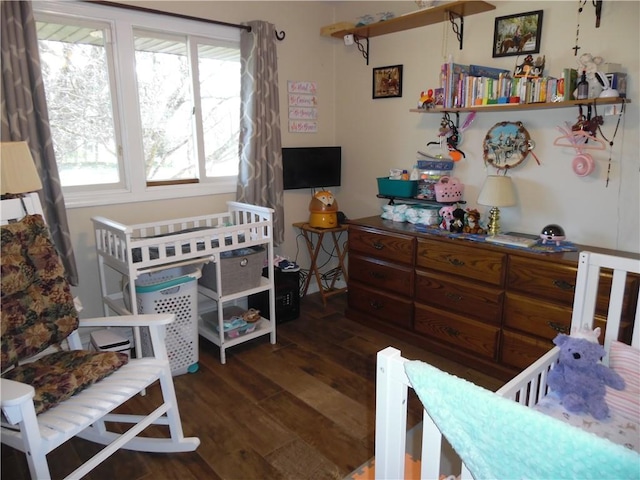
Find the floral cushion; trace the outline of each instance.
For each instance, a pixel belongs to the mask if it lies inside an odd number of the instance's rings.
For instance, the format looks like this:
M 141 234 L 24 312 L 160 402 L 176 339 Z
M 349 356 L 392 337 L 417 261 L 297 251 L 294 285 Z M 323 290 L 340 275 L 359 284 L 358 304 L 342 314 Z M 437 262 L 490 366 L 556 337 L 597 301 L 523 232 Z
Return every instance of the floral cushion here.
M 1 370 L 4 371 L 21 360 L 35 355 L 50 346 L 61 342 L 78 327 L 78 317 L 62 263 L 50 238 L 46 224 L 41 215 L 27 215 L 21 220 L 12 224 L 4 225 L 0 228 L 1 250 L 0 254 L 1 270 Z
M 128 356 L 122 353 L 114 352 L 93 352 L 76 350 L 74 351 L 62 351 L 47 355 L 34 362 L 19 366 L 5 373 L 3 377 L 33 386 L 35 390 L 34 405 L 37 415 L 53 407 L 105 377 L 128 362 Z

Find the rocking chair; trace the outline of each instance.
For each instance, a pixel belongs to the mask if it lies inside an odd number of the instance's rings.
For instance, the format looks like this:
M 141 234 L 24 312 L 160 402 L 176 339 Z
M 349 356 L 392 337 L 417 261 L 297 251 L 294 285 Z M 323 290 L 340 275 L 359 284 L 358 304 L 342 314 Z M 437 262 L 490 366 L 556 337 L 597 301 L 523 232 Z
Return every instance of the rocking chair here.
M 75 436 L 106 445 L 103 449 L 67 477 L 76 479 L 85 475 L 120 448 L 149 452 L 184 452 L 196 450 L 200 442 L 196 437 L 184 438 L 169 362 L 164 344 L 165 326 L 174 320 L 173 314 L 119 316 L 91 319 L 79 319 L 62 266 L 48 234 L 37 194 L 31 193 L 22 198 L 2 200 L 1 255 L 2 268 L 1 355 L 1 442 L 26 454 L 32 479 L 50 479 L 46 455 L 63 443 Z M 129 359 L 127 355 L 119 352 L 90 352 L 82 349 L 78 327 L 148 327 L 154 356 Z M 112 414 L 113 410 L 157 381 L 161 384 L 162 404 L 148 415 Z M 138 435 L 151 424 L 168 426 L 169 438 L 153 438 Z M 105 422 L 129 423 L 133 425 L 124 434 L 109 431 Z

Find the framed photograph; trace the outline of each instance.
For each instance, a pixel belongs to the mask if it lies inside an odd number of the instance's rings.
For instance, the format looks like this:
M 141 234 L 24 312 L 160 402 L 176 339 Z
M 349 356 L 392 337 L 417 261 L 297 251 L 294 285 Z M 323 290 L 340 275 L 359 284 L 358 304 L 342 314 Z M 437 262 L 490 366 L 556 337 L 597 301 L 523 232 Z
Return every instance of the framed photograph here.
M 391 66 L 373 68 L 373 82 L 372 99 L 400 97 L 402 96 L 402 79 L 403 65 L 395 65 Z
M 493 57 L 501 57 L 537 53 L 540 51 L 540 45 L 543 15 L 543 10 L 529 12 L 495 18 L 493 46 Z

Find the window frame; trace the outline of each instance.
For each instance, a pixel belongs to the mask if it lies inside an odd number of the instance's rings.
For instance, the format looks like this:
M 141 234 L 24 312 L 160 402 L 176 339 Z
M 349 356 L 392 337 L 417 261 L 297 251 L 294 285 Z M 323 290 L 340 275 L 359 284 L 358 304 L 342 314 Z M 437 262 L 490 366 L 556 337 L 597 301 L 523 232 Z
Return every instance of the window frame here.
M 114 120 L 117 140 L 120 135 L 119 149 L 124 165 L 122 185 L 116 188 L 64 187 L 65 205 L 69 208 L 160 200 L 237 192 L 237 176 L 211 177 L 201 177 L 198 183 L 182 183 L 148 186 L 146 179 L 142 138 L 138 133 L 141 124 L 138 101 L 135 66 L 134 29 L 163 32 L 172 35 L 186 35 L 189 42 L 196 43 L 201 40 L 218 41 L 240 46 L 241 28 L 236 27 L 148 12 L 82 2 L 34 1 L 33 8 L 35 20 L 54 21 L 64 19 L 94 21 L 102 24 L 109 23 L 113 29 L 107 39 L 113 55 L 109 76 L 115 80 L 118 88 L 112 93 L 114 105 Z M 202 145 L 197 141 L 198 158 L 203 158 Z M 198 88 L 198 78 L 192 78 L 193 88 Z M 204 169 L 204 161 L 198 161 L 198 170 Z

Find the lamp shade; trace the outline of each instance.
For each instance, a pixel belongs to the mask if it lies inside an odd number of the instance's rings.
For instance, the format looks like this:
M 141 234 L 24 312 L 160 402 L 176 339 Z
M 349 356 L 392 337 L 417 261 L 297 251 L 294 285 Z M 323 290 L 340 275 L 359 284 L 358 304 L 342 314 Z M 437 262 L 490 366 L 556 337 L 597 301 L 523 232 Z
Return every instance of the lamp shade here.
M 42 184 L 27 143 L 23 141 L 18 142 L 0 142 L 0 158 L 1 176 L 0 178 L 1 188 L 0 194 L 17 194 L 31 192 L 42 189 Z
M 516 196 L 514 186 L 511 177 L 505 176 L 492 175 L 487 177 L 477 200 L 478 204 L 487 206 L 498 207 L 516 206 Z

